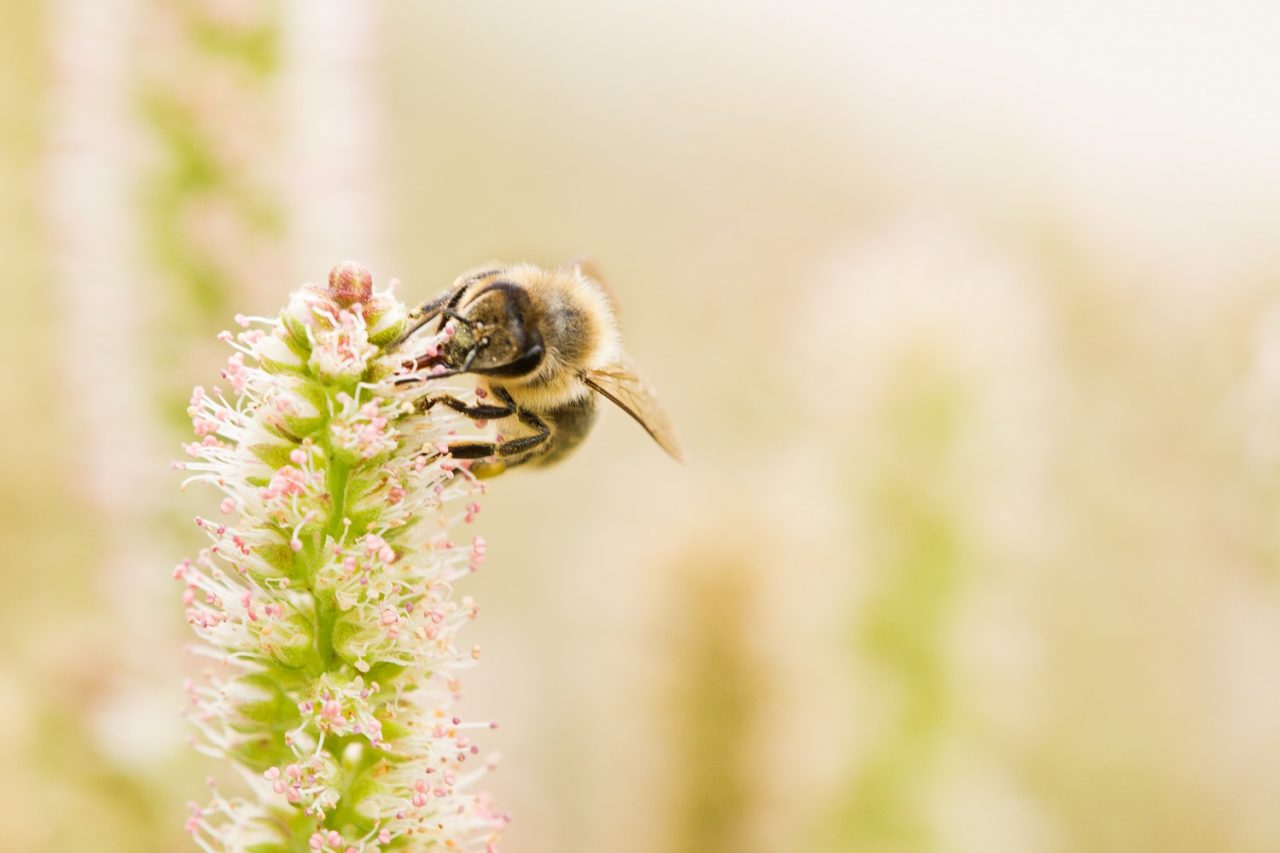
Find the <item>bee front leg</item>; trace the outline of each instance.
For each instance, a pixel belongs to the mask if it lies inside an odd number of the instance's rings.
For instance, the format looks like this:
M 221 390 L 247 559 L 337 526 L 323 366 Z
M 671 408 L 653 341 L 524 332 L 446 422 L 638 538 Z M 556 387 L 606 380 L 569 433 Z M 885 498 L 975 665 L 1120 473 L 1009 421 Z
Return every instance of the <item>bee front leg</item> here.
M 418 400 L 416 404 L 417 411 L 424 413 L 428 411 L 436 404 L 442 404 L 474 420 L 495 420 L 511 416 L 516 413 L 514 407 L 508 404 L 500 405 L 489 405 L 485 404 L 469 405 L 463 401 L 450 395 L 428 395 Z

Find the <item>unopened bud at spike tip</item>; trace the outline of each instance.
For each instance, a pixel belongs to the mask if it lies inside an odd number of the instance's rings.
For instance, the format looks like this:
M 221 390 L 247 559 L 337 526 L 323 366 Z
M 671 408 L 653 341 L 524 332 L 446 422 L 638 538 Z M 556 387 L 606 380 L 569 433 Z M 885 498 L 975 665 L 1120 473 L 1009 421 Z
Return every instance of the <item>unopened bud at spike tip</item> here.
M 372 295 L 373 281 L 371 271 L 360 263 L 353 261 L 346 261 L 332 268 L 329 274 L 329 291 L 334 300 L 344 308 L 356 303 L 367 304 Z

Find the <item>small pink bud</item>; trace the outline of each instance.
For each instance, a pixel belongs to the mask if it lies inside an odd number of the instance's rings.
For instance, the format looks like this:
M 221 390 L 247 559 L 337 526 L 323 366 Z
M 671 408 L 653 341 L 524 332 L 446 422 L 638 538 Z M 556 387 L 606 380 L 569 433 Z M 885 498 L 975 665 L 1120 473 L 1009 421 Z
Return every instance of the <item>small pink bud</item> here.
M 331 269 L 329 276 L 329 292 L 338 304 L 345 307 L 356 303 L 365 304 L 371 299 L 373 282 L 371 272 L 365 266 L 353 261 L 347 261 Z

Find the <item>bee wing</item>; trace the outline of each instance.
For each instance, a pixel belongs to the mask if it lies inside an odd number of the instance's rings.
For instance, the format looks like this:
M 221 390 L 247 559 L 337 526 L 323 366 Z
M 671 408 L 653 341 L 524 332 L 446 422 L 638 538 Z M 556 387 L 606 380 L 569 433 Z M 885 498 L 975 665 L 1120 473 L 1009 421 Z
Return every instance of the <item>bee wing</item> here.
M 633 361 L 623 353 L 618 361 L 599 369 L 586 371 L 583 378 L 587 385 L 611 401 L 635 419 L 666 452 L 678 461 L 684 461 L 674 427 L 651 387 L 640 375 Z

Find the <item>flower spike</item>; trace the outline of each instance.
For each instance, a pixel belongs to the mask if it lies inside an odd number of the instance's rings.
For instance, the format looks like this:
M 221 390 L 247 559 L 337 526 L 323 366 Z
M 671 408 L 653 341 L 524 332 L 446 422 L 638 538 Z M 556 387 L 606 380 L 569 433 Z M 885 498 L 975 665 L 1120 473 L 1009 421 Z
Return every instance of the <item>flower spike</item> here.
M 486 546 L 478 536 L 465 548 L 450 540 L 451 527 L 475 518 L 481 488 L 464 463 L 438 453 L 450 431 L 470 425 L 447 412 L 419 412 L 414 402 L 436 379 L 404 384 L 404 371 L 439 343 L 431 338 L 391 351 L 406 325 L 406 308 L 387 290 L 376 290 L 369 270 L 349 261 L 332 270 L 327 287 L 304 285 L 274 321 L 236 315 L 241 331 L 219 335 L 234 350 L 221 374 L 226 387 L 194 389 L 188 410 L 196 434 L 178 468 L 220 492 L 217 518 L 196 518 L 209 543 L 175 568 L 188 618 L 210 666 L 186 688 L 199 751 L 231 763 L 245 781 L 248 794 L 226 797 L 215 788 L 208 805 L 191 804 L 186 827 L 202 850 L 367 852 L 388 849 L 493 851 L 508 818 L 472 787 L 492 763 L 481 758 L 468 730 L 496 728 L 492 723 L 465 723 L 450 710 L 460 691 L 458 672 L 478 659 L 478 647 L 458 641 L 459 632 L 478 612 L 471 598 L 455 598 L 453 584 L 482 563 Z

